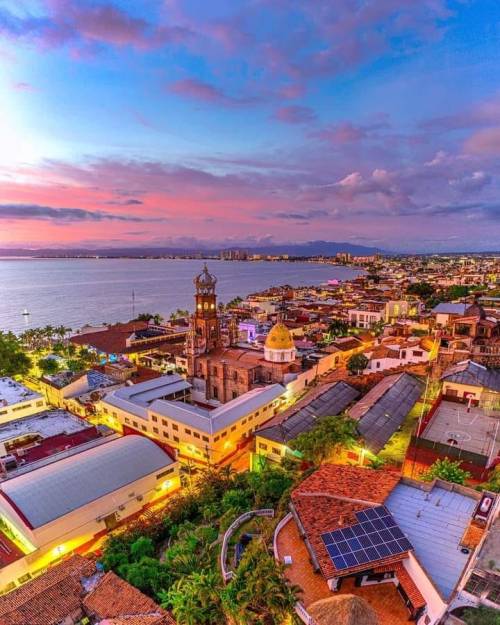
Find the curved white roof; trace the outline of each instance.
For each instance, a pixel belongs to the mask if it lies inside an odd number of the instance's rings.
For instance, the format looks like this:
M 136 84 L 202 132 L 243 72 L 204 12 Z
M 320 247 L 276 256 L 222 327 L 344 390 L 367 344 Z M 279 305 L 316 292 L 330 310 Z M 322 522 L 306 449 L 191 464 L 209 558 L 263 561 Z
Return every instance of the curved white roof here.
M 54 463 L 40 468 L 2 483 L 0 489 L 21 513 L 33 528 L 38 528 L 148 475 L 164 468 L 174 462 L 168 454 L 150 439 L 136 434 L 115 439 L 107 443 Z

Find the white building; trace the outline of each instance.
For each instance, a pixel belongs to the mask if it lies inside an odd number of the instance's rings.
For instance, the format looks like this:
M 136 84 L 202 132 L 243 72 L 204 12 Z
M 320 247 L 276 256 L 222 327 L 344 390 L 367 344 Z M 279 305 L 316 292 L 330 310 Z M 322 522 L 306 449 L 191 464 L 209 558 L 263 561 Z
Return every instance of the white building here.
M 184 379 L 177 375 L 171 375 L 110 392 L 101 402 L 102 413 L 126 432 L 138 432 L 157 439 L 178 451 L 179 456 L 204 463 L 209 462 L 217 464 L 235 452 L 240 444 L 249 439 L 255 430 L 276 414 L 285 401 L 285 388 L 279 384 L 256 388 L 218 407 L 211 409 L 179 400 L 188 398 L 187 390 L 191 387 Z
M 0 590 L 14 583 L 21 583 L 50 564 L 113 528 L 121 521 L 143 509 L 146 504 L 179 487 L 178 464 L 155 442 L 143 436 L 124 436 L 98 445 L 67 458 L 50 463 L 3 482 L 0 486 L 0 539 L 4 548 L 0 553 Z
M 47 404 L 42 395 L 28 388 L 22 384 L 8 377 L 0 377 L 0 424 L 34 414 L 42 411 L 47 408 Z
M 368 357 L 369 362 L 363 373 L 366 374 L 398 367 L 403 365 L 424 363 L 429 362 L 431 356 L 433 343 L 428 340 L 426 341 L 419 338 L 400 339 L 394 338 L 387 338 L 381 343 L 363 352 Z

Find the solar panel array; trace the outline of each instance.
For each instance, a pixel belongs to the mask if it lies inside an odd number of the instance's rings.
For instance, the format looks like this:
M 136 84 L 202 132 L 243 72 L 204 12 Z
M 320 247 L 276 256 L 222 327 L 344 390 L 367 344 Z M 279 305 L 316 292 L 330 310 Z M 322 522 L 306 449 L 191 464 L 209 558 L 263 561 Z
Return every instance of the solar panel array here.
M 265 425 L 260 431 L 266 438 L 279 442 L 286 443 L 295 438 L 300 434 L 309 430 L 314 427 L 319 418 L 329 415 L 338 415 L 354 401 L 361 394 L 356 389 L 343 381 L 339 381 L 327 390 L 292 415 L 282 423 L 266 427 Z
M 359 523 L 347 527 L 322 534 L 321 537 L 336 569 L 340 570 L 367 564 L 391 556 L 398 555 L 414 548 L 401 530 L 392 516 L 384 505 L 354 513 Z

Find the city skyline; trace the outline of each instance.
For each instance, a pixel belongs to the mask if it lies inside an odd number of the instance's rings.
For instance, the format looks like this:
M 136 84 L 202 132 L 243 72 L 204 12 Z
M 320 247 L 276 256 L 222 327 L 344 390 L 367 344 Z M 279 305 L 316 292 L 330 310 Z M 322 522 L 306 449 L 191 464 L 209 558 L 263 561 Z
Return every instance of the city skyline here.
M 0 8 L 0 84 L 3 96 L 0 106 L 0 247 L 37 247 L 245 246 L 316 240 L 340 241 L 403 252 L 481 251 L 498 249 L 500 134 L 500 87 L 498 39 L 499 9 L 494 1 L 358 2 L 304 2 L 150 1 L 134 7 L 125 2 L 72 2 L 68 0 L 7 0 Z

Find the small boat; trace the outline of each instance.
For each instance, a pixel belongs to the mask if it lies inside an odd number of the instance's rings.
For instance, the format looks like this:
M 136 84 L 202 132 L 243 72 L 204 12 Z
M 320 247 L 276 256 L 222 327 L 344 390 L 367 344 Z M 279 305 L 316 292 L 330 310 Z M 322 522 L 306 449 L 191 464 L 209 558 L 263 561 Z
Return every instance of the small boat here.
M 28 316 L 30 315 L 29 311 L 25 308 L 23 312 L 22 311 L 22 316 Z

